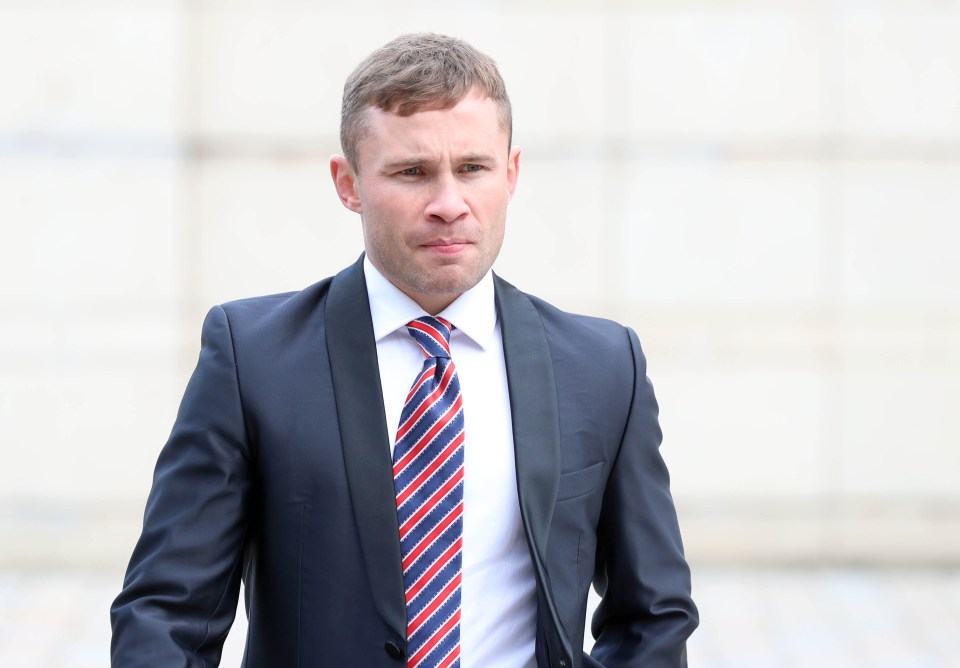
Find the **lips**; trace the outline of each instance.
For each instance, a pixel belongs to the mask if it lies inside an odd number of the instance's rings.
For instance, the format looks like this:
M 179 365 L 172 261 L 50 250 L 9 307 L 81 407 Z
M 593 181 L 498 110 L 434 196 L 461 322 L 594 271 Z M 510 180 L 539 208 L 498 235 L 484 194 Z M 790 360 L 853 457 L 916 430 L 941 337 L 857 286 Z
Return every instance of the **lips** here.
M 424 246 L 437 247 L 461 245 L 465 245 L 469 243 L 468 241 L 461 239 L 449 239 L 451 240 L 437 239 L 439 240 L 434 240 L 423 243 Z
M 435 240 L 424 243 L 423 246 L 434 252 L 442 254 L 451 254 L 459 252 L 471 244 L 464 240 L 454 239 L 449 240 Z

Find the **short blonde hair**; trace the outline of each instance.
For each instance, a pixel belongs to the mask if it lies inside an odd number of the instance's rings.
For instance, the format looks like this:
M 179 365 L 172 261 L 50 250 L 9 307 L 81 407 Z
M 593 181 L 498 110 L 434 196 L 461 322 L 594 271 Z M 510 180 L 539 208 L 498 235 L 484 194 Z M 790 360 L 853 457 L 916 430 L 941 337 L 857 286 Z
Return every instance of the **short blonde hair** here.
M 426 110 L 450 109 L 474 89 L 497 103 L 500 127 L 508 134 L 508 150 L 512 139 L 512 111 L 506 88 L 493 59 L 460 39 L 431 33 L 417 33 L 398 37 L 372 53 L 358 65 L 345 82 L 341 114 L 340 140 L 344 155 L 355 170 L 359 171 L 358 144 L 366 130 L 366 109 L 371 106 L 403 116 Z

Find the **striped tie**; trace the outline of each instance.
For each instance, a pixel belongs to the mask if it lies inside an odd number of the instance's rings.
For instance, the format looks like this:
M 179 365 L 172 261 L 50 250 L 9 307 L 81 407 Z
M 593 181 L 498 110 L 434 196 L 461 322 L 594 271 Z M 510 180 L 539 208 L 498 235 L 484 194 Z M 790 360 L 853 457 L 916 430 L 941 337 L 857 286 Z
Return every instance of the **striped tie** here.
M 425 354 L 423 367 L 410 389 L 401 415 L 393 458 L 393 465 L 407 612 L 407 668 L 444 668 L 460 665 L 460 628 L 464 447 L 464 421 L 459 381 L 449 350 L 449 338 L 453 326 L 444 319 L 426 316 L 408 323 L 408 329 Z

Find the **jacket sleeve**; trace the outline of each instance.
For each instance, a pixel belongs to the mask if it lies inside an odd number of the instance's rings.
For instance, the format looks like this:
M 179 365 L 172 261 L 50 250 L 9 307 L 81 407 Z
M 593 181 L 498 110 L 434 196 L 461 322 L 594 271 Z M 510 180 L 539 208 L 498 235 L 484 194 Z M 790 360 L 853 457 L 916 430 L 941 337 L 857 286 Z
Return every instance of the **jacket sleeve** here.
M 659 452 L 661 433 L 658 422 L 658 408 L 652 387 L 646 375 L 646 363 L 635 333 L 628 329 L 635 374 L 632 401 L 620 448 L 607 485 L 598 533 L 598 549 L 594 584 L 602 600 L 592 619 L 592 633 L 597 638 L 591 655 L 605 667 L 686 668 L 686 640 L 698 625 L 698 612 L 691 598 L 690 572 L 684 556 L 675 509 L 669 488 L 669 474 Z
M 251 460 L 239 389 L 233 345 L 227 315 L 221 307 L 213 307 L 204 321 L 200 359 L 186 390 L 173 430 L 159 457 L 145 511 L 143 529 L 131 559 L 121 592 L 111 607 L 112 635 L 111 654 L 113 668 L 156 667 L 206 667 L 219 665 L 222 644 L 235 616 L 247 522 L 248 499 L 251 488 Z

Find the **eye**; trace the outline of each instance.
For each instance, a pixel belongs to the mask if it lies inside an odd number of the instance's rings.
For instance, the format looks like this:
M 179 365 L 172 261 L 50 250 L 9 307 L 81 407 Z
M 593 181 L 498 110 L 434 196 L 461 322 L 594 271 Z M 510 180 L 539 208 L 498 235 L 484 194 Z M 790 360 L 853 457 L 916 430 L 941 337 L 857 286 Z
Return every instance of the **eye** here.
M 481 171 L 485 168 L 481 165 L 475 164 L 467 164 L 462 167 L 462 171 L 472 173 Z
M 422 170 L 418 167 L 410 167 L 399 171 L 399 174 L 403 176 L 417 176 L 423 174 Z

